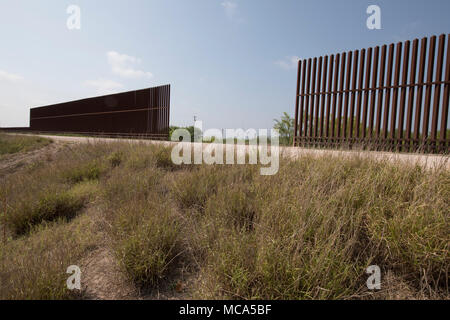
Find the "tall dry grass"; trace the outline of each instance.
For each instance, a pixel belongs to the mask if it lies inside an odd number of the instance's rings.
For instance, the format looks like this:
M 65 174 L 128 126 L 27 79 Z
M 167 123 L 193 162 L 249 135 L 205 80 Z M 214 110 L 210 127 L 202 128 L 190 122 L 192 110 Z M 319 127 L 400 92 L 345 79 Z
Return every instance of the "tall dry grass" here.
M 19 135 L 15 135 L 0 133 L 0 158 L 5 155 L 10 154 L 21 152 L 25 152 L 37 149 L 47 145 L 51 143 L 51 140 L 45 138 L 33 136 Z
M 373 161 L 356 157 L 349 159 L 303 157 L 295 161 L 281 161 L 279 174 L 272 176 L 260 176 L 258 166 L 174 166 L 170 160 L 170 150 L 153 145 L 119 143 L 81 145 L 63 149 L 49 166 L 37 166 L 32 170 L 16 172 L 0 183 L 0 194 L 7 194 L 8 210 L 5 222 L 9 237 L 1 247 L 2 298 L 72 298 L 64 288 L 65 269 L 69 264 L 75 264 L 99 243 L 96 225 L 103 223 L 122 271 L 142 292 L 164 287 L 172 288 L 179 280 L 180 270 L 191 278 L 185 293 L 190 297 L 204 299 L 328 299 L 391 298 L 385 291 L 394 290 L 393 281 L 383 281 L 381 293 L 373 294 L 366 287 L 366 267 L 375 264 L 382 268 L 382 276 L 388 274 L 408 287 L 405 298 L 428 297 L 448 298 L 450 173 L 445 168 L 426 170 L 418 166 Z M 102 211 L 102 223 L 89 215 L 86 209 L 92 207 Z M 23 267 L 14 269 L 19 260 Z

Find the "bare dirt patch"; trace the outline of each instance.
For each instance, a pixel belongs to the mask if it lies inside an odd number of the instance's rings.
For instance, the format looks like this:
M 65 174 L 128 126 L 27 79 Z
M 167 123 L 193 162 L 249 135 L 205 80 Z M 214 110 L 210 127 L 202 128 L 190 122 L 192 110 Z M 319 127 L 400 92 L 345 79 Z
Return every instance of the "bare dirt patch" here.
M 82 277 L 83 291 L 86 299 L 97 300 L 132 300 L 139 299 L 135 288 L 125 277 L 120 271 L 120 269 L 112 252 L 107 248 L 102 247 L 90 253 L 83 263 L 82 268 Z
M 406 280 L 392 272 L 393 271 L 389 271 L 382 277 L 381 290 L 370 293 L 361 298 L 367 299 L 386 300 L 421 300 L 436 299 L 443 298 L 438 296 L 435 292 L 425 292 L 419 288 L 417 288 Z
M 5 155 L 0 158 L 0 177 L 4 177 L 15 172 L 24 166 L 39 162 L 50 162 L 59 151 L 64 147 L 64 143 L 53 142 L 45 147 L 24 153 L 18 153 L 9 155 Z

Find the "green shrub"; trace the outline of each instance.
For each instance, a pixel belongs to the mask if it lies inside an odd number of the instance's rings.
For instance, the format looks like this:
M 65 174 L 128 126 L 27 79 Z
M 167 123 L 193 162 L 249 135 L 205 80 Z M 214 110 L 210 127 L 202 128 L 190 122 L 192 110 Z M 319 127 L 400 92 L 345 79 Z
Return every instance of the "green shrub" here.
M 86 181 L 98 180 L 103 172 L 105 172 L 105 168 L 97 161 L 92 161 L 89 163 L 75 166 L 64 171 L 63 172 L 63 179 L 69 183 L 74 184 Z
M 108 206 L 113 207 L 121 206 L 124 203 L 147 198 L 147 197 L 152 191 L 161 189 L 165 186 L 161 183 L 164 178 L 163 172 L 156 168 L 151 167 L 146 170 L 142 170 L 136 171 L 132 169 L 126 168 L 114 171 L 110 174 L 109 179 L 104 183 L 103 192 L 102 191 L 104 197 L 108 202 Z
M 40 148 L 45 146 L 51 143 L 51 140 L 40 137 L 35 136 L 15 135 L 0 134 L 0 156 L 7 154 L 12 154 L 20 152 L 26 152 Z
M 41 225 L 36 228 L 26 237 L 22 237 L 6 243 L 0 242 L 0 300 L 6 299 L 11 300 L 41 300 L 78 299 L 83 298 L 83 292 L 76 290 L 72 291 L 67 288 L 66 281 L 70 275 L 66 273 L 67 268 L 72 265 L 82 266 L 82 259 L 100 240 L 94 233 L 95 228 L 91 219 L 88 215 L 78 217 L 69 224 L 50 223 Z
M 389 265 L 393 265 L 398 272 L 406 275 L 407 279 L 422 289 L 429 290 L 429 285 L 435 290 L 442 288 L 448 288 L 447 276 L 450 264 L 450 244 L 449 239 L 450 221 L 448 211 L 450 204 L 450 174 L 446 171 L 435 174 L 429 174 L 416 167 L 414 170 L 404 169 L 386 170 L 374 178 L 374 182 L 377 186 L 378 192 L 370 195 L 372 204 L 368 218 L 368 231 L 370 237 L 382 243 L 382 254 Z M 417 279 L 427 279 L 423 281 Z
M 108 161 L 113 168 L 120 166 L 123 161 L 124 157 L 124 153 L 121 151 L 114 151 L 113 153 L 108 156 Z
M 381 266 L 383 272 L 394 269 L 401 278 L 416 279 L 415 286 L 421 291 L 432 286 L 433 292 L 446 292 L 445 275 L 448 270 L 449 260 L 448 216 L 449 178 L 448 173 L 431 173 L 412 167 L 400 168 L 394 165 L 359 159 L 341 160 L 303 158 L 296 162 L 282 163 L 279 174 L 272 177 L 256 177 L 249 182 L 224 188 L 208 198 L 204 214 L 196 215 L 197 227 L 191 241 L 197 241 L 198 255 L 203 257 L 205 266 L 200 272 L 200 278 L 196 292 L 201 298 L 278 299 L 341 299 L 367 293 L 365 268 L 373 263 Z M 252 218 L 253 228 L 247 228 L 245 222 Z
M 172 162 L 171 155 L 171 149 L 166 147 L 159 147 L 154 151 L 154 155 L 156 163 L 156 167 L 162 168 L 165 169 L 172 169 L 176 167 L 178 167 Z
M 34 203 L 25 203 L 20 207 L 11 212 L 8 212 L 7 223 L 10 229 L 17 235 L 21 235 L 30 231 L 32 227 L 37 225 L 45 221 L 53 221 L 59 219 L 69 220 L 76 216 L 78 212 L 82 209 L 85 203 L 84 197 L 80 196 L 75 196 L 69 192 L 59 192 L 44 194 Z
M 115 223 L 116 230 L 118 238 L 117 252 L 119 260 L 128 276 L 140 287 L 151 288 L 155 287 L 162 279 L 170 274 L 170 272 L 177 263 L 177 259 L 182 251 L 181 243 L 180 222 L 174 218 L 169 209 L 164 203 L 156 204 L 141 202 L 130 208 L 122 209 Z
M 249 231 L 253 230 L 255 220 L 257 219 L 256 214 L 258 211 L 258 204 L 256 200 L 256 196 L 254 192 L 251 188 L 244 185 L 242 186 L 220 187 L 217 193 L 208 198 L 205 207 L 205 218 L 215 222 L 226 228 L 235 229 L 239 231 L 244 230 Z
M 225 182 L 226 176 L 226 171 L 222 168 L 218 166 L 203 166 L 192 171 L 182 172 L 173 179 L 170 187 L 176 199 L 183 208 L 196 208 L 203 209 L 207 200 L 211 195 L 216 193 L 219 186 L 222 182 Z

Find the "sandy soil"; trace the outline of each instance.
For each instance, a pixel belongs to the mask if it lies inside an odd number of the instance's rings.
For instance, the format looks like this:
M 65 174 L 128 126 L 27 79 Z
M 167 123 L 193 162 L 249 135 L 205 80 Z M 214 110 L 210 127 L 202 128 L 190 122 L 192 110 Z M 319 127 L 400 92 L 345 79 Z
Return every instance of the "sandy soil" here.
M 135 300 L 140 298 L 135 288 L 123 275 L 112 252 L 109 248 L 102 246 L 88 255 L 85 259 L 81 267 L 82 273 L 82 282 L 85 299 L 94 300 Z
M 4 177 L 16 171 L 22 167 L 29 165 L 36 162 L 50 162 L 53 158 L 56 153 L 64 146 L 60 143 L 52 143 L 44 147 L 31 151 L 24 153 L 17 153 L 9 155 L 5 155 L 0 158 L 0 177 Z

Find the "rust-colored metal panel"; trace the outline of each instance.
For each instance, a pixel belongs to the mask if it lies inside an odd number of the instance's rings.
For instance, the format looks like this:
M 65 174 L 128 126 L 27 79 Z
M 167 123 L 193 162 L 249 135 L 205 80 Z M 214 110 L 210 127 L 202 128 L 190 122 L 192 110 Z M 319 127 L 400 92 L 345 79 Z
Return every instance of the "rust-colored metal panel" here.
M 445 40 L 445 36 L 443 33 L 439 38 L 438 52 L 437 57 L 436 75 L 435 79 L 436 83 L 434 93 L 434 100 L 432 116 L 431 133 L 431 147 L 433 152 L 435 152 L 437 147 L 437 135 L 438 119 L 440 107 L 441 88 L 441 84 L 443 69 L 443 63 Z
M 368 105 L 369 95 L 370 87 L 369 89 L 370 83 L 371 70 L 372 58 L 372 48 L 369 48 L 367 52 L 366 74 L 365 85 L 364 91 L 365 90 L 363 106 L 362 123 L 361 122 L 362 128 L 362 136 L 365 140 L 367 131 L 366 129 L 367 127 Z
M 331 107 L 332 96 L 333 96 L 331 92 L 332 91 L 333 79 L 333 73 L 335 57 L 336 56 L 332 55 L 330 57 L 330 64 L 329 68 L 330 72 L 328 82 L 327 104 L 326 116 L 325 123 L 325 136 L 328 138 L 330 136 L 329 134 L 330 122 L 329 124 L 330 119 Z M 325 143 L 325 138 L 324 141 Z
M 409 61 L 410 41 L 406 41 L 405 46 L 403 62 L 402 81 L 401 95 L 400 102 L 399 110 L 398 125 L 398 135 L 397 146 L 399 151 L 402 151 L 403 145 L 404 126 L 405 106 L 407 87 L 407 82 L 409 66 Z
M 343 116 L 343 129 L 341 135 L 341 136 L 343 140 L 341 141 L 345 141 L 347 137 L 347 127 L 348 119 L 347 119 L 349 111 L 348 108 L 350 93 L 350 88 L 351 74 L 353 58 L 353 53 L 351 50 L 347 55 L 347 65 L 346 78 L 345 91 L 345 95 L 343 113 L 342 118 Z
M 427 149 L 428 141 L 427 141 L 429 133 L 429 118 L 431 106 L 431 100 L 432 86 L 434 67 L 435 52 L 436 36 L 432 36 L 430 40 L 429 55 L 427 71 L 427 81 L 425 98 L 424 107 L 424 111 L 422 131 L 422 136 L 423 142 L 426 146 L 425 145 L 425 150 Z
M 312 63 L 312 59 L 308 59 L 308 66 L 307 77 L 306 92 L 304 108 L 304 137 L 308 137 L 308 113 L 310 97 L 311 89 L 311 73 Z
M 313 68 L 312 79 L 310 96 L 311 104 L 309 114 L 310 117 L 308 125 L 308 136 L 311 137 L 313 136 L 313 127 L 314 107 L 315 101 L 316 85 L 317 65 L 317 58 L 314 58 L 313 63 Z M 308 143 L 312 140 L 308 139 Z
M 378 76 L 379 53 L 379 46 L 377 46 L 374 51 L 373 64 L 372 78 L 371 97 L 370 101 L 369 118 L 368 131 L 369 141 L 371 145 L 373 142 L 372 138 L 373 138 L 374 115 L 375 114 L 376 92 L 376 88 Z
M 385 69 L 386 62 L 386 58 L 387 46 L 383 44 L 382 48 L 381 57 L 381 62 L 379 72 L 379 83 L 378 98 L 378 102 L 376 114 L 375 135 L 376 140 L 377 148 L 380 147 L 380 140 L 381 120 L 383 109 L 384 84 L 385 79 L 386 67 Z
M 450 85 L 450 35 L 447 35 L 448 39 L 447 47 L 446 68 L 445 78 L 444 81 L 446 82 L 445 85 L 443 99 L 443 103 L 441 119 L 440 136 L 439 147 L 439 151 L 442 152 L 449 148 L 449 142 L 447 139 L 447 130 L 449 101 Z
M 359 61 L 359 50 L 356 50 L 354 53 L 353 71 L 352 80 L 351 92 L 350 111 L 349 119 L 350 119 L 349 129 L 349 133 L 347 136 L 350 140 L 350 148 L 354 137 L 353 130 L 354 132 L 354 125 L 355 119 L 354 121 L 355 113 L 355 101 L 357 93 L 356 91 L 357 89 L 357 76 Z
M 322 71 L 323 57 L 319 57 L 318 63 L 317 78 L 317 83 L 316 88 L 317 92 L 316 99 L 314 114 L 314 125 L 312 135 L 313 137 L 317 137 L 318 133 L 318 121 L 320 104 L 321 90 Z
M 338 95 L 337 91 L 338 89 L 339 74 L 340 58 L 340 54 L 337 54 L 335 60 L 336 58 L 335 69 L 334 82 L 333 95 L 333 99 L 331 115 L 331 129 L 330 127 L 331 132 L 330 136 L 333 138 L 335 137 L 335 128 L 336 110 Z M 332 140 L 331 138 L 331 143 L 333 143 L 333 139 Z
M 336 117 L 337 123 L 337 130 L 336 137 L 338 138 L 338 142 L 342 141 L 341 140 L 341 133 L 342 129 L 341 128 L 342 108 L 344 92 L 344 84 L 346 60 L 347 53 L 345 52 L 343 53 L 342 54 L 342 62 L 341 66 L 340 75 L 339 96 L 338 108 Z
M 293 141 L 294 146 L 296 145 L 296 141 L 295 137 L 299 136 L 298 135 L 298 119 L 299 111 L 300 87 L 301 67 L 301 60 L 299 60 L 298 63 L 297 81 L 296 92 L 296 97 L 295 114 L 294 133 L 294 143 Z
M 411 56 L 410 80 L 409 84 L 410 84 L 409 90 L 408 105 L 406 119 L 406 125 L 405 146 L 408 152 L 411 147 L 411 135 L 412 119 L 414 102 L 415 92 L 415 87 L 411 85 L 414 84 L 416 77 L 417 60 L 418 48 L 418 44 L 419 40 L 415 39 L 413 42 L 413 46 Z
M 366 49 L 362 49 L 361 52 L 361 59 L 359 71 L 358 90 L 357 106 L 356 115 L 356 140 L 358 143 L 361 136 L 360 128 L 361 120 L 361 109 L 362 99 L 364 94 L 363 90 L 364 78 L 364 71 L 365 63 Z
M 389 47 L 387 71 L 386 87 L 387 87 L 385 98 L 385 104 L 383 122 L 383 145 L 386 146 L 386 141 L 388 137 L 388 133 L 389 129 L 388 121 L 390 112 L 391 90 L 392 79 L 393 63 L 395 47 L 393 43 Z
M 322 146 L 324 134 L 324 126 L 325 106 L 325 101 L 327 96 L 326 93 L 327 86 L 326 88 L 327 83 L 328 65 L 328 56 L 324 56 L 324 63 L 322 83 L 322 97 L 320 111 L 320 127 L 319 129 L 320 143 Z
M 398 103 L 398 96 L 400 76 L 400 72 L 401 60 L 403 44 L 401 42 L 397 44 L 396 53 L 396 57 L 394 77 L 393 92 L 393 96 L 391 112 L 390 138 L 391 139 L 390 148 L 391 150 L 395 149 L 396 145 L 396 127 Z
M 328 56 L 308 59 L 308 76 L 306 91 L 296 95 L 307 100 L 309 104 L 298 110 L 305 113 L 304 117 L 300 116 L 298 120 L 304 124 L 305 131 L 296 130 L 296 140 L 307 146 L 341 147 L 350 148 L 357 144 L 364 149 L 411 151 L 422 150 L 426 152 L 449 152 L 448 129 L 448 111 L 450 88 L 450 41 L 446 44 L 448 35 L 443 34 L 439 38 L 439 44 L 436 52 L 436 36 L 431 37 L 429 45 L 427 37 L 422 39 L 419 47 L 419 40 L 402 42 L 365 49 L 346 52 Z M 299 91 L 300 74 L 298 75 L 297 93 Z
M 299 113 L 298 127 L 299 137 L 303 137 L 303 132 L 302 128 L 303 124 L 304 108 L 305 95 L 306 77 L 307 69 L 306 71 L 307 65 L 307 60 L 303 60 L 302 71 L 302 76 L 301 95 Z
M 419 84 L 418 87 L 416 101 L 416 105 L 414 125 L 414 147 L 417 151 L 420 145 L 420 127 L 422 116 L 423 91 L 424 87 L 423 84 L 424 80 L 426 59 L 427 51 L 427 38 L 423 38 L 421 41 L 420 57 L 419 66 L 419 72 L 417 80 Z
M 161 96 L 165 101 L 169 101 L 170 85 L 158 87 L 109 95 L 85 99 L 30 109 L 30 130 L 44 132 L 61 132 L 114 135 L 139 135 L 163 139 L 168 137 L 169 121 L 168 115 L 170 104 L 162 100 L 152 100 L 151 96 Z

